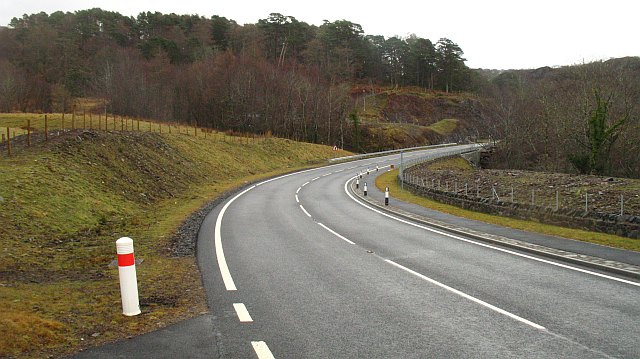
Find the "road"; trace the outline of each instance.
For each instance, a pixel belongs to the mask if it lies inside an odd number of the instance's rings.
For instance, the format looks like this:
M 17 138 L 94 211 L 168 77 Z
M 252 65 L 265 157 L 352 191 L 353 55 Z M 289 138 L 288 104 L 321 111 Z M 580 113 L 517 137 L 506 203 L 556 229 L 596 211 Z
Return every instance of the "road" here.
M 551 261 L 417 226 L 374 211 L 358 202 L 346 189 L 346 183 L 361 171 L 399 163 L 399 154 L 340 164 L 283 176 L 251 187 L 231 198 L 208 215 L 199 233 L 198 258 L 212 314 L 218 354 L 225 358 L 511 358 L 640 358 L 640 283 L 611 276 L 599 276 L 588 270 L 575 271 L 574 266 L 558 265 Z M 373 173 L 362 179 L 373 191 Z M 404 155 L 408 158 L 421 154 L 417 152 Z

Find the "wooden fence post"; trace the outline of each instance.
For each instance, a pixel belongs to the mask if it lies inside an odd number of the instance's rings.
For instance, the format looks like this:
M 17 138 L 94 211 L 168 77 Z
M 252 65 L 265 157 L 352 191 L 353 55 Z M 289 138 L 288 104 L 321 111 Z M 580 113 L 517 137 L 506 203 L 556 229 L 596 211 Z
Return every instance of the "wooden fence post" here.
M 8 155 L 11 156 L 11 144 L 10 133 L 10 129 L 11 128 L 7 127 L 7 145 Z

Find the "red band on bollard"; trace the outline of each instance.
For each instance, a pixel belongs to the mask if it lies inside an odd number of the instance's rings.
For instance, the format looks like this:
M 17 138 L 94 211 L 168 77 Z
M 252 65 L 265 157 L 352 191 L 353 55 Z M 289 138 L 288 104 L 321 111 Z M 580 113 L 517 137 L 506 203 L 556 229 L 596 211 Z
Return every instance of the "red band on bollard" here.
M 134 255 L 134 253 L 131 253 L 127 254 L 118 254 L 118 266 L 123 267 L 130 266 L 135 264 Z

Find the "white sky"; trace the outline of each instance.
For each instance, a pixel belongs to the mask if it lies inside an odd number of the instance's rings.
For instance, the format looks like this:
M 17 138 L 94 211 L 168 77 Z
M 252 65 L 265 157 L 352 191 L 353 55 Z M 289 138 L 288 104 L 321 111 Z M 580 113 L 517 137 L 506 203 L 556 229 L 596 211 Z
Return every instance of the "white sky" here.
M 281 13 L 311 24 L 320 25 L 325 19 L 331 21 L 345 19 L 361 25 L 367 35 L 406 36 L 412 33 L 435 42 L 442 37 L 450 38 L 464 50 L 468 66 L 475 68 L 510 69 L 568 65 L 625 56 L 640 56 L 640 1 L 634 0 L 539 0 L 535 1 L 511 0 L 420 0 L 370 1 L 350 0 L 231 0 L 218 1 L 174 0 L 0 0 L 0 25 L 7 25 L 11 18 L 42 11 L 49 13 L 59 10 L 72 11 L 96 7 L 134 17 L 142 11 L 157 11 L 165 13 L 196 14 L 208 17 L 215 15 L 224 16 L 241 24 L 253 23 L 273 12 Z

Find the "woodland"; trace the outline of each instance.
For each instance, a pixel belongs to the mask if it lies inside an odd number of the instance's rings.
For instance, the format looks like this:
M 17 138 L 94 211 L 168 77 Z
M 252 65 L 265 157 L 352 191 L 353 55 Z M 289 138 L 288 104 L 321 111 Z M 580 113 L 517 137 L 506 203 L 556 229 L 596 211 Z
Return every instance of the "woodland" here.
M 631 57 L 556 68 L 547 67 L 533 70 L 485 70 L 466 67 L 463 49 L 447 37 L 434 41 L 414 35 L 388 38 L 366 34 L 360 25 L 347 20 L 325 21 L 321 26 L 311 25 L 290 16 L 273 13 L 253 24 L 241 24 L 221 16 L 180 15 L 145 12 L 133 18 L 95 8 L 81 11 L 29 14 L 13 19 L 7 27 L 0 27 L 0 112 L 70 112 L 76 98 L 95 98 L 103 100 L 109 113 L 196 125 L 221 130 L 254 133 L 268 133 L 295 140 L 340 146 L 358 152 L 371 150 L 360 137 L 372 136 L 361 116 L 363 103 L 375 99 L 380 89 L 419 91 L 442 100 L 417 106 L 438 106 L 444 101 L 477 104 L 468 108 L 462 137 L 493 140 L 499 145 L 491 165 L 503 168 L 640 177 L 640 57 Z M 403 114 L 382 112 L 377 121 L 396 122 Z M 447 117 L 426 119 L 433 124 Z

